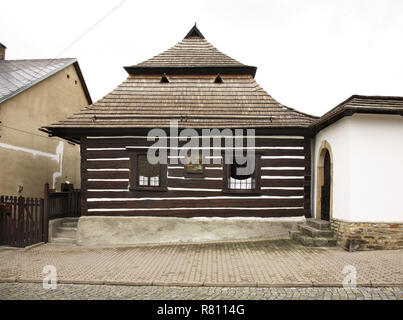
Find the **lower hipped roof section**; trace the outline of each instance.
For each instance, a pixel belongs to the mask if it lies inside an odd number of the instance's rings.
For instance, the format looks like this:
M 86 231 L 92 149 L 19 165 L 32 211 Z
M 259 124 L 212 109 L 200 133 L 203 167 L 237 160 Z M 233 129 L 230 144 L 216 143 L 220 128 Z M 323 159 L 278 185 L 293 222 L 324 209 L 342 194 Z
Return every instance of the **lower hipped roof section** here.
M 179 128 L 231 128 L 284 127 L 300 127 L 305 128 L 312 124 L 317 118 L 284 106 L 276 101 L 259 86 L 251 75 L 220 75 L 223 83 L 215 83 L 216 75 L 168 75 L 169 83 L 161 83 L 161 75 L 152 75 L 130 76 L 120 85 L 108 95 L 76 114 L 45 128 L 53 132 L 60 128 L 168 128 L 171 120 L 177 120 Z
M 317 132 L 341 118 L 347 115 L 352 115 L 353 113 L 386 114 L 398 114 L 403 115 L 403 97 L 393 96 L 375 96 L 353 95 L 326 113 L 310 126 Z

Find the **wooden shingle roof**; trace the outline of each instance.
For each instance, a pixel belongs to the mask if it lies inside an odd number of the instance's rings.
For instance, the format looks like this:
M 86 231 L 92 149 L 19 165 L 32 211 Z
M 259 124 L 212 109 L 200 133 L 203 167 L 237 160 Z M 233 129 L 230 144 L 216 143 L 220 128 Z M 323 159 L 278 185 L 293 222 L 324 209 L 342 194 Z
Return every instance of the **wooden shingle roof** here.
M 136 65 L 140 67 L 169 67 L 173 66 L 186 67 L 221 66 L 243 66 L 245 65 L 228 56 L 219 51 L 204 38 L 196 37 L 191 37 L 189 38 L 185 38 L 177 44 L 169 49 L 147 60 Z
M 169 83 L 160 83 L 161 76 L 150 76 L 131 76 L 114 90 L 106 96 L 87 108 L 65 120 L 53 125 L 53 127 L 169 127 L 169 120 L 179 120 L 179 127 L 190 127 L 207 128 L 214 127 L 305 127 L 312 123 L 314 118 L 281 105 L 262 89 L 250 75 L 221 75 L 223 83 L 214 83 L 216 75 L 190 76 L 168 76 Z
M 60 129 L 111 128 L 169 128 L 170 120 L 177 120 L 180 128 L 275 128 L 286 127 L 306 128 L 318 118 L 297 111 L 280 104 L 258 85 L 250 68 L 220 52 L 207 42 L 195 26 L 182 41 L 172 48 L 140 64 L 126 68 L 129 74 L 128 78 L 114 90 L 103 98 L 74 115 L 57 123 L 43 128 L 56 134 Z
M 311 126 L 316 132 L 335 122 L 346 115 L 351 115 L 354 113 L 385 114 L 398 114 L 403 115 L 403 97 L 385 96 L 373 96 L 353 95 L 326 113 L 311 125 Z
M 207 41 L 195 25 L 189 32 L 182 41 L 165 51 L 145 61 L 135 65 L 124 67 L 129 74 L 160 74 L 164 72 L 171 74 L 197 73 L 201 74 L 223 72 L 230 74 L 250 74 L 254 76 L 256 72 L 256 67 L 245 65 L 221 52 Z

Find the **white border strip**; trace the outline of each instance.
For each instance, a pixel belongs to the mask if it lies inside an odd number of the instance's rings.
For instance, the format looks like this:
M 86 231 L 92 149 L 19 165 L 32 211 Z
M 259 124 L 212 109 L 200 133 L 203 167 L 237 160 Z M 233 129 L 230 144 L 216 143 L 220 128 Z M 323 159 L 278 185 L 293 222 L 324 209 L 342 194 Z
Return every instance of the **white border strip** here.
M 85 138 L 93 140 L 100 139 L 112 139 L 131 138 L 143 138 L 147 139 L 149 137 L 147 136 L 88 136 Z M 303 140 L 305 136 L 291 136 L 282 135 L 278 136 L 250 136 L 250 138 L 261 139 L 273 138 L 276 139 L 294 139 Z M 173 138 L 188 138 L 186 139 L 193 138 L 198 138 L 196 139 L 202 138 L 206 139 L 207 137 L 212 138 L 244 138 L 247 136 L 198 136 L 194 137 L 186 136 L 182 137 L 174 136 L 170 137 L 166 136 L 168 137 L 157 137 L 160 138 L 168 138 L 166 139 Z
M 147 197 L 143 198 L 88 198 L 87 201 L 88 202 L 115 201 L 145 201 L 156 200 L 160 201 L 167 200 L 167 201 L 172 200 L 196 200 L 227 199 L 231 199 L 246 200 L 245 197 L 222 196 L 213 196 L 211 197 L 185 197 L 163 198 L 151 198 Z M 304 196 L 267 196 L 264 195 L 260 196 L 250 196 L 246 198 L 247 199 L 282 199 L 286 200 L 291 199 L 302 199 Z
M 88 209 L 88 212 L 114 212 L 137 211 L 158 211 L 191 210 L 216 210 L 214 211 L 221 210 L 275 210 L 282 209 L 286 210 L 293 209 L 305 209 L 302 207 L 278 207 L 262 208 L 240 207 L 207 207 L 201 208 L 195 207 L 197 208 L 180 207 L 182 208 L 125 208 L 103 209 L 104 208 L 96 209 Z

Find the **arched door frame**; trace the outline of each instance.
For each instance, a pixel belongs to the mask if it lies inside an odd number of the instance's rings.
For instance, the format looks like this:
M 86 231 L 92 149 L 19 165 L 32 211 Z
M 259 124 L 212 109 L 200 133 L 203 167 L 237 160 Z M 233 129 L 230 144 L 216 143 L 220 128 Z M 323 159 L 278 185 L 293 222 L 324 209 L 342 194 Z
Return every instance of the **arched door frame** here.
M 329 143 L 325 140 L 321 142 L 321 144 L 318 153 L 317 168 L 316 191 L 316 218 L 321 218 L 321 199 L 322 187 L 324 183 L 324 163 L 326 151 L 328 151 L 330 158 L 330 197 L 329 201 L 330 203 L 329 214 L 329 218 L 332 219 L 333 215 L 333 155 L 331 147 Z

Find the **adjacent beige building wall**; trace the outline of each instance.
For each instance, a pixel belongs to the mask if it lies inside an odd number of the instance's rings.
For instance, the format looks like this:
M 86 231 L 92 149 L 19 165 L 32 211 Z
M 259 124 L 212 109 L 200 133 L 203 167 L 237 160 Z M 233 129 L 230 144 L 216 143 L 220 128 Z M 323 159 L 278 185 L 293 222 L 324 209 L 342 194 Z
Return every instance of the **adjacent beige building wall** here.
M 79 145 L 73 145 L 61 139 L 54 137 L 50 138 L 44 133 L 38 130 L 41 126 L 48 125 L 75 113 L 88 104 L 84 91 L 74 65 L 70 65 L 57 73 L 6 101 L 0 104 L 0 169 L 0 195 L 21 195 L 29 197 L 43 197 L 43 187 L 46 182 L 50 183 L 50 188 L 60 189 L 60 184 L 66 181 L 74 184 L 76 188 L 80 188 L 80 158 Z M 23 191 L 18 193 L 19 186 L 23 186 Z

